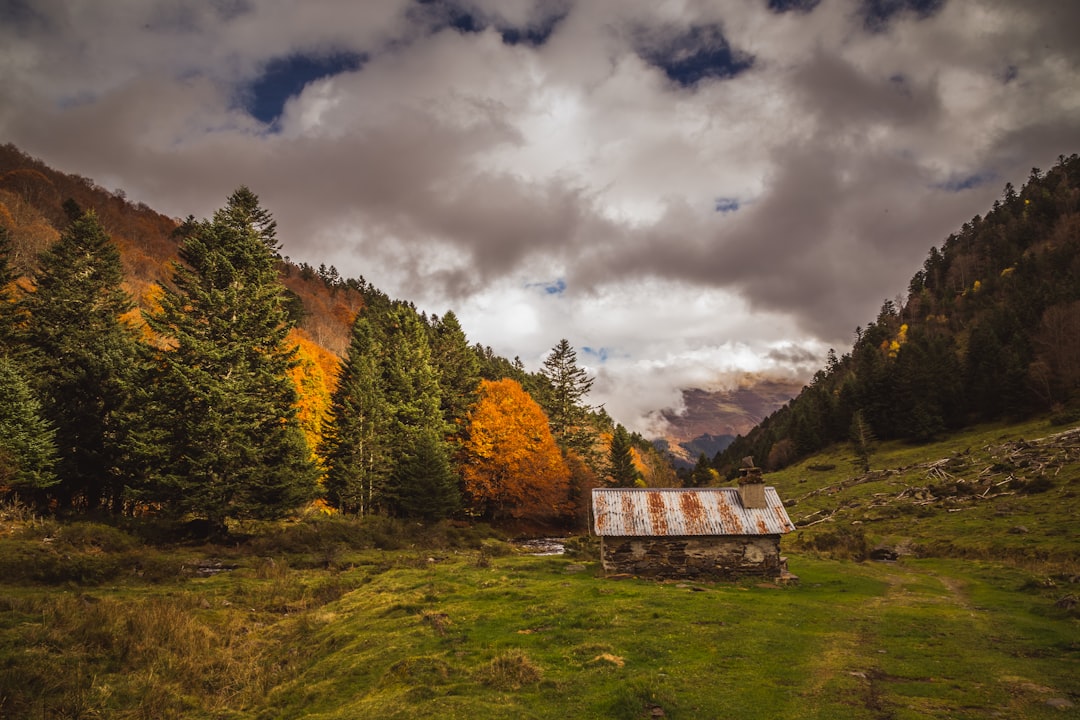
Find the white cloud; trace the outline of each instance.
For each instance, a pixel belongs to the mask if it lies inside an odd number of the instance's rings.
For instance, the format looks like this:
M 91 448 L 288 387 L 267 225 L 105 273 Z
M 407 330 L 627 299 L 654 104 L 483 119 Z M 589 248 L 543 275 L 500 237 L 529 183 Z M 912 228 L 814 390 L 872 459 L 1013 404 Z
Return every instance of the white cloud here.
M 323 261 L 433 312 L 455 309 L 469 337 L 533 367 L 564 336 L 597 373 L 596 397 L 619 421 L 638 426 L 651 410 L 680 403 L 679 388 L 728 382 L 741 371 L 806 374 L 809 366 L 774 350 L 786 345 L 817 353 L 849 343 L 853 326 L 872 320 L 882 300 L 903 291 L 928 250 L 974 214 L 984 213 L 1007 180 L 1020 185 L 1032 166 L 1046 167 L 1080 138 L 1080 47 L 1072 37 L 1080 6 L 1048 0 L 948 2 L 929 18 L 898 14 L 879 32 L 868 32 L 857 0 L 824 0 L 810 13 L 773 14 L 764 3 L 630 2 L 459 1 L 486 30 L 466 33 L 438 24 L 448 8 L 396 0 L 195 4 L 167 0 L 90 3 L 55 0 L 0 11 L 0 136 L 62 170 L 83 174 L 171 215 L 208 215 L 241 182 L 251 186 L 277 218 L 287 254 L 316 265 Z M 274 132 L 245 111 L 246 93 L 273 58 L 347 51 L 365 59 L 360 68 L 312 83 L 288 102 Z M 684 87 L 638 53 L 662 53 L 697 26 L 753 64 L 739 74 Z M 503 43 L 506 28 L 551 33 L 541 45 Z M 562 278 L 568 288 L 553 296 L 532 285 Z

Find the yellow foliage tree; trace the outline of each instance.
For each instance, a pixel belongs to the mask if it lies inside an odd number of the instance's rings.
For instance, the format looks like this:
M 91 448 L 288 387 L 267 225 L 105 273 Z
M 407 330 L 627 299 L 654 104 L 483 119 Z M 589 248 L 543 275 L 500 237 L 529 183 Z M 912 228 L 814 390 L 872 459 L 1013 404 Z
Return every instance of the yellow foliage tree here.
M 467 439 L 463 448 L 464 461 L 462 473 L 468 506 L 477 515 L 497 519 L 507 517 L 544 521 L 563 517 L 571 510 L 569 500 L 570 474 L 566 463 L 551 433 L 546 415 L 516 380 L 504 379 L 497 381 L 482 380 L 478 400 L 471 413 Z
M 289 373 L 298 392 L 298 418 L 310 448 L 319 447 L 322 441 L 323 425 L 328 414 L 333 390 L 336 380 L 339 361 L 334 355 L 314 342 L 302 330 L 294 328 L 290 332 L 288 341 L 297 345 L 296 363 Z

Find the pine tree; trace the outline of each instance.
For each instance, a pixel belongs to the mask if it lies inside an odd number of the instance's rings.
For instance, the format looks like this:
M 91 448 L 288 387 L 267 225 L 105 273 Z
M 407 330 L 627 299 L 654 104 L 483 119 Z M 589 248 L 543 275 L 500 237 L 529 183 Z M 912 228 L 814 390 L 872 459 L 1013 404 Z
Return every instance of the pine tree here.
M 396 302 L 385 315 L 385 340 L 381 368 L 381 379 L 388 417 L 387 429 L 388 457 L 391 467 L 396 467 L 416 455 L 420 446 L 428 441 L 428 434 L 442 439 L 448 431 L 441 409 L 441 391 L 435 369 L 432 364 L 430 343 L 425 325 L 412 306 Z M 392 514 L 410 516 L 410 487 L 401 485 L 402 475 L 394 473 L 377 503 Z
M 454 435 L 459 435 L 464 429 L 469 408 L 475 403 L 480 377 L 479 362 L 475 353 L 469 346 L 465 334 L 453 312 L 449 311 L 440 319 L 433 322 L 432 361 L 437 371 L 441 393 L 441 408 L 445 422 L 452 427 Z
M 40 498 L 40 491 L 55 485 L 58 481 L 53 470 L 56 458 L 55 430 L 43 419 L 40 405 L 16 364 L 7 357 L 0 354 L 0 486 L 24 497 L 28 495 Z
M 690 483 L 692 487 L 700 488 L 709 486 L 718 477 L 718 473 L 713 469 L 709 460 L 703 452 L 699 456 L 690 476 Z
M 857 410 L 853 415 L 850 430 L 850 437 L 855 457 L 854 461 L 857 468 L 864 472 L 870 472 L 870 459 L 876 443 L 876 438 L 870 425 L 865 419 L 861 410 Z
M 148 423 L 142 438 L 151 482 L 142 490 L 145 500 L 160 504 L 173 515 L 191 513 L 205 517 L 216 531 L 225 531 L 227 519 L 280 517 L 314 495 L 316 471 L 297 417 L 296 391 L 288 375 L 296 350 L 285 342 L 290 326 L 275 265 L 272 221 L 247 188 L 239 188 L 211 220 L 192 224 L 180 251 L 181 262 L 174 265 L 173 287 L 165 290 L 159 312 L 147 315 L 147 321 L 162 341 L 159 362 L 144 414 Z
M 12 351 L 16 342 L 16 331 L 19 325 L 19 310 L 14 293 L 13 283 L 16 278 L 10 263 L 11 249 L 11 241 L 7 228 L 0 226 L 0 351 Z
M 331 502 L 345 511 L 366 514 L 377 512 L 430 519 L 457 507 L 457 481 L 440 471 L 449 454 L 444 439 L 450 426 L 444 422 L 439 381 L 432 359 L 428 329 L 413 307 L 404 303 L 377 302 L 364 310 L 355 322 L 348 356 L 341 372 L 332 405 L 332 415 L 322 452 L 327 466 L 327 489 Z
M 402 516 L 431 521 L 447 518 L 460 508 L 460 497 L 457 486 L 457 478 L 450 465 L 445 442 L 432 430 L 418 432 L 411 447 L 401 453 L 392 473 L 395 496 L 392 502 Z
M 634 487 L 641 478 L 641 474 L 634 463 L 631 438 L 625 427 L 620 424 L 615 428 L 609 450 L 608 461 L 608 474 L 611 485 L 618 487 Z
M 363 312 L 354 322 L 351 342 L 332 400 L 330 416 L 321 453 L 326 465 L 326 490 L 331 504 L 345 512 L 367 514 L 373 511 L 375 501 L 382 493 L 389 470 L 388 463 L 389 451 L 386 434 L 389 415 L 381 381 L 383 348 L 378 329 Z
M 51 490 L 61 507 L 80 502 L 91 509 L 107 502 L 115 512 L 120 509 L 128 479 L 124 419 L 137 360 L 136 331 L 120 319 L 134 304 L 121 286 L 123 272 L 118 249 L 110 240 L 92 210 L 74 221 L 51 248 L 42 253 L 33 280 L 34 290 L 21 298 L 19 310 L 26 319 L 21 338 L 27 352 L 23 365 L 33 369 L 33 385 L 43 403 L 45 417 L 55 428 L 59 456 L 56 470 L 62 482 Z
M 545 358 L 541 372 L 548 383 L 540 403 L 548 415 L 552 433 L 561 447 L 575 450 L 587 459 L 593 454 L 591 434 L 585 426 L 589 409 L 582 400 L 590 391 L 594 381 L 583 368 L 578 367 L 576 352 L 566 339 L 562 339 Z

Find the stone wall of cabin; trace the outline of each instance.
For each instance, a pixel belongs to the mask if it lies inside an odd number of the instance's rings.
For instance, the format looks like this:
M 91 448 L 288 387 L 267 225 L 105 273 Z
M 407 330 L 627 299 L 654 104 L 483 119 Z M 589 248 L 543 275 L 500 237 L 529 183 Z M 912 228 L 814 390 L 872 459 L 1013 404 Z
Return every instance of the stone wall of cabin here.
M 780 535 L 758 536 L 684 537 L 601 537 L 601 559 L 605 573 L 667 578 L 729 579 L 746 576 L 778 577 L 786 568 L 780 554 Z

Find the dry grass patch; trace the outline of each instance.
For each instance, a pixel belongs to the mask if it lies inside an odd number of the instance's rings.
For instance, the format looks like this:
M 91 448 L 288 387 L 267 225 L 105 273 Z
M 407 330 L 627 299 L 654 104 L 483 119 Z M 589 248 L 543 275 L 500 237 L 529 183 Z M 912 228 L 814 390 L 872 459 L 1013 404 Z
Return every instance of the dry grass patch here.
M 542 679 L 543 671 L 525 653 L 519 650 L 510 650 L 496 657 L 492 661 L 477 672 L 477 679 L 485 685 L 500 690 L 518 690 L 523 687 L 537 683 Z

